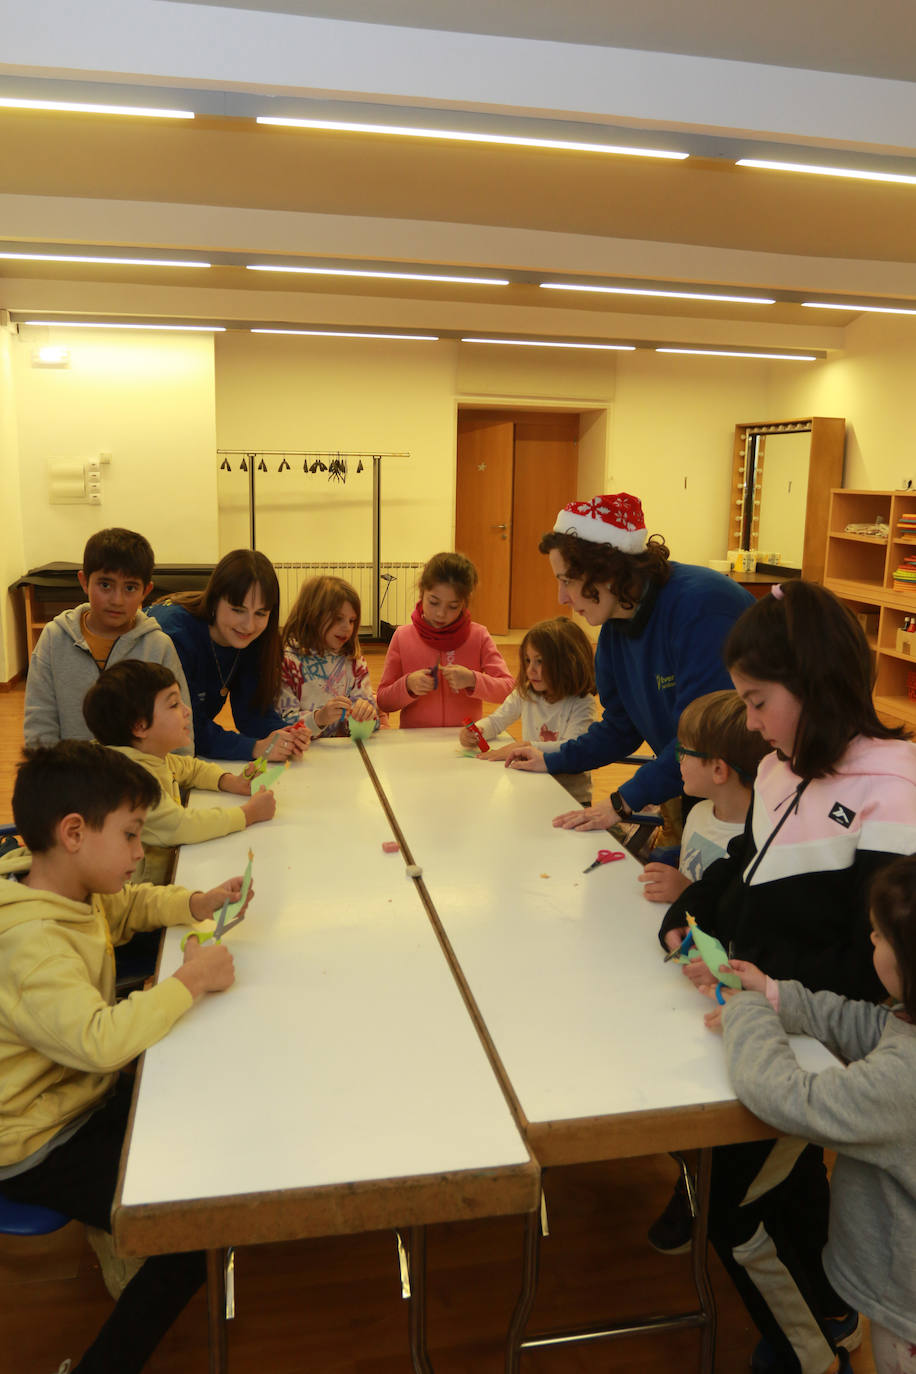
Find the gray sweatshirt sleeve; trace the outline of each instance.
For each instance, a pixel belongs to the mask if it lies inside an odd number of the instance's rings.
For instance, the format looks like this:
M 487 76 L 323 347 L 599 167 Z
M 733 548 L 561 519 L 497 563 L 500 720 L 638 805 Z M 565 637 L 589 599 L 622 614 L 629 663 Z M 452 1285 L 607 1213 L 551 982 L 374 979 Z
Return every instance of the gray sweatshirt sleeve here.
M 51 636 L 54 629 L 53 624 L 45 626 L 29 661 L 26 685 L 24 723 L 24 739 L 26 746 L 52 746 L 61 740 L 61 726 L 51 658 Z
M 889 1011 L 868 1002 L 851 1000 L 829 991 L 812 992 L 795 980 L 779 982 L 779 1019 L 788 1033 L 809 1035 L 824 1044 L 832 1052 L 847 1061 L 859 1060 L 875 1049 L 881 1038 Z
M 914 1111 L 900 1090 L 901 1059 L 893 1051 L 812 1073 L 800 1068 L 779 1017 L 761 993 L 743 993 L 728 1002 L 723 1020 L 726 1055 L 732 1082 L 739 1097 L 758 1117 L 785 1132 L 872 1162 L 884 1162 L 889 1144 L 900 1148 L 913 1137 Z M 858 1019 L 860 1004 L 852 1004 L 854 1019 Z

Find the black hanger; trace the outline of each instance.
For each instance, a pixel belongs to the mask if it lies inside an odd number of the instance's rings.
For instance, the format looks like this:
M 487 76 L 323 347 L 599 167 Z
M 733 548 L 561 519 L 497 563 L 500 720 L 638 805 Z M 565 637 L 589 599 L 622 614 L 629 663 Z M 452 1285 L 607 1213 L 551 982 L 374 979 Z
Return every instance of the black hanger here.
M 248 466 L 245 455 L 243 455 L 240 465 L 240 470 L 247 473 L 248 471 Z M 253 458 L 253 455 L 247 455 L 249 456 Z
M 278 472 L 282 472 L 284 470 L 291 470 L 290 465 L 287 460 L 285 453 L 278 468 Z
M 258 463 L 258 470 L 261 471 L 266 472 L 268 471 L 267 467 L 266 462 L 262 455 Z
M 364 469 L 364 465 L 361 459 L 360 459 L 356 470 L 357 474 L 362 473 Z
M 232 471 L 231 467 L 228 461 L 228 457 L 224 457 L 222 462 L 220 466 L 220 471 L 224 470 L 230 472 Z

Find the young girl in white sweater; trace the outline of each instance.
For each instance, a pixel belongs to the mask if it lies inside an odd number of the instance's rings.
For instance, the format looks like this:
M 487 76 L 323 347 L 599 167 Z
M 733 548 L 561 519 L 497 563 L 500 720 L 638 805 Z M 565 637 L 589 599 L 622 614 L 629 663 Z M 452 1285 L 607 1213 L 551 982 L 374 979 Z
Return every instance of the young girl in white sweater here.
M 545 753 L 556 751 L 564 741 L 586 733 L 594 718 L 594 649 L 584 632 L 567 616 L 536 623 L 526 634 L 519 649 L 519 668 L 513 692 L 492 713 L 476 723 L 485 740 L 493 739 L 521 716 L 523 743 Z M 589 773 L 577 774 L 556 774 L 557 779 L 584 806 L 591 805 L 591 781 Z M 514 742 L 480 756 L 489 761 L 504 761 L 511 749 L 519 747 Z M 466 726 L 459 735 L 462 746 L 471 747 L 478 741 Z

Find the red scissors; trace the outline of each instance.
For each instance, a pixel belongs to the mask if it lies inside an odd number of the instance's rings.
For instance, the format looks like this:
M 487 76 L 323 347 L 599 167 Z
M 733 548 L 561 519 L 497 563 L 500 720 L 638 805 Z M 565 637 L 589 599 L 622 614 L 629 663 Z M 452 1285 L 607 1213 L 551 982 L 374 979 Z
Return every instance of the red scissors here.
M 623 851 L 612 851 L 605 849 L 598 850 L 597 858 L 582 872 L 587 873 L 603 865 L 621 860 L 623 860 L 625 856 Z

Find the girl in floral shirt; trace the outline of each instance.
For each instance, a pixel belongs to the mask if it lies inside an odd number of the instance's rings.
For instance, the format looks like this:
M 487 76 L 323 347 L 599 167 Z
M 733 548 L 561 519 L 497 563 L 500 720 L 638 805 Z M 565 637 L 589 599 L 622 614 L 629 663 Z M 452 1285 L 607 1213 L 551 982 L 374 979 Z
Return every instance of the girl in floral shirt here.
M 379 715 L 370 683 L 368 665 L 359 651 L 358 636 L 361 614 L 359 594 L 348 582 L 334 576 L 319 576 L 304 582 L 284 627 L 282 637 L 284 653 L 276 709 L 288 725 L 301 721 L 313 737 L 348 736 L 348 719 L 363 721 L 374 719 L 378 729 Z

